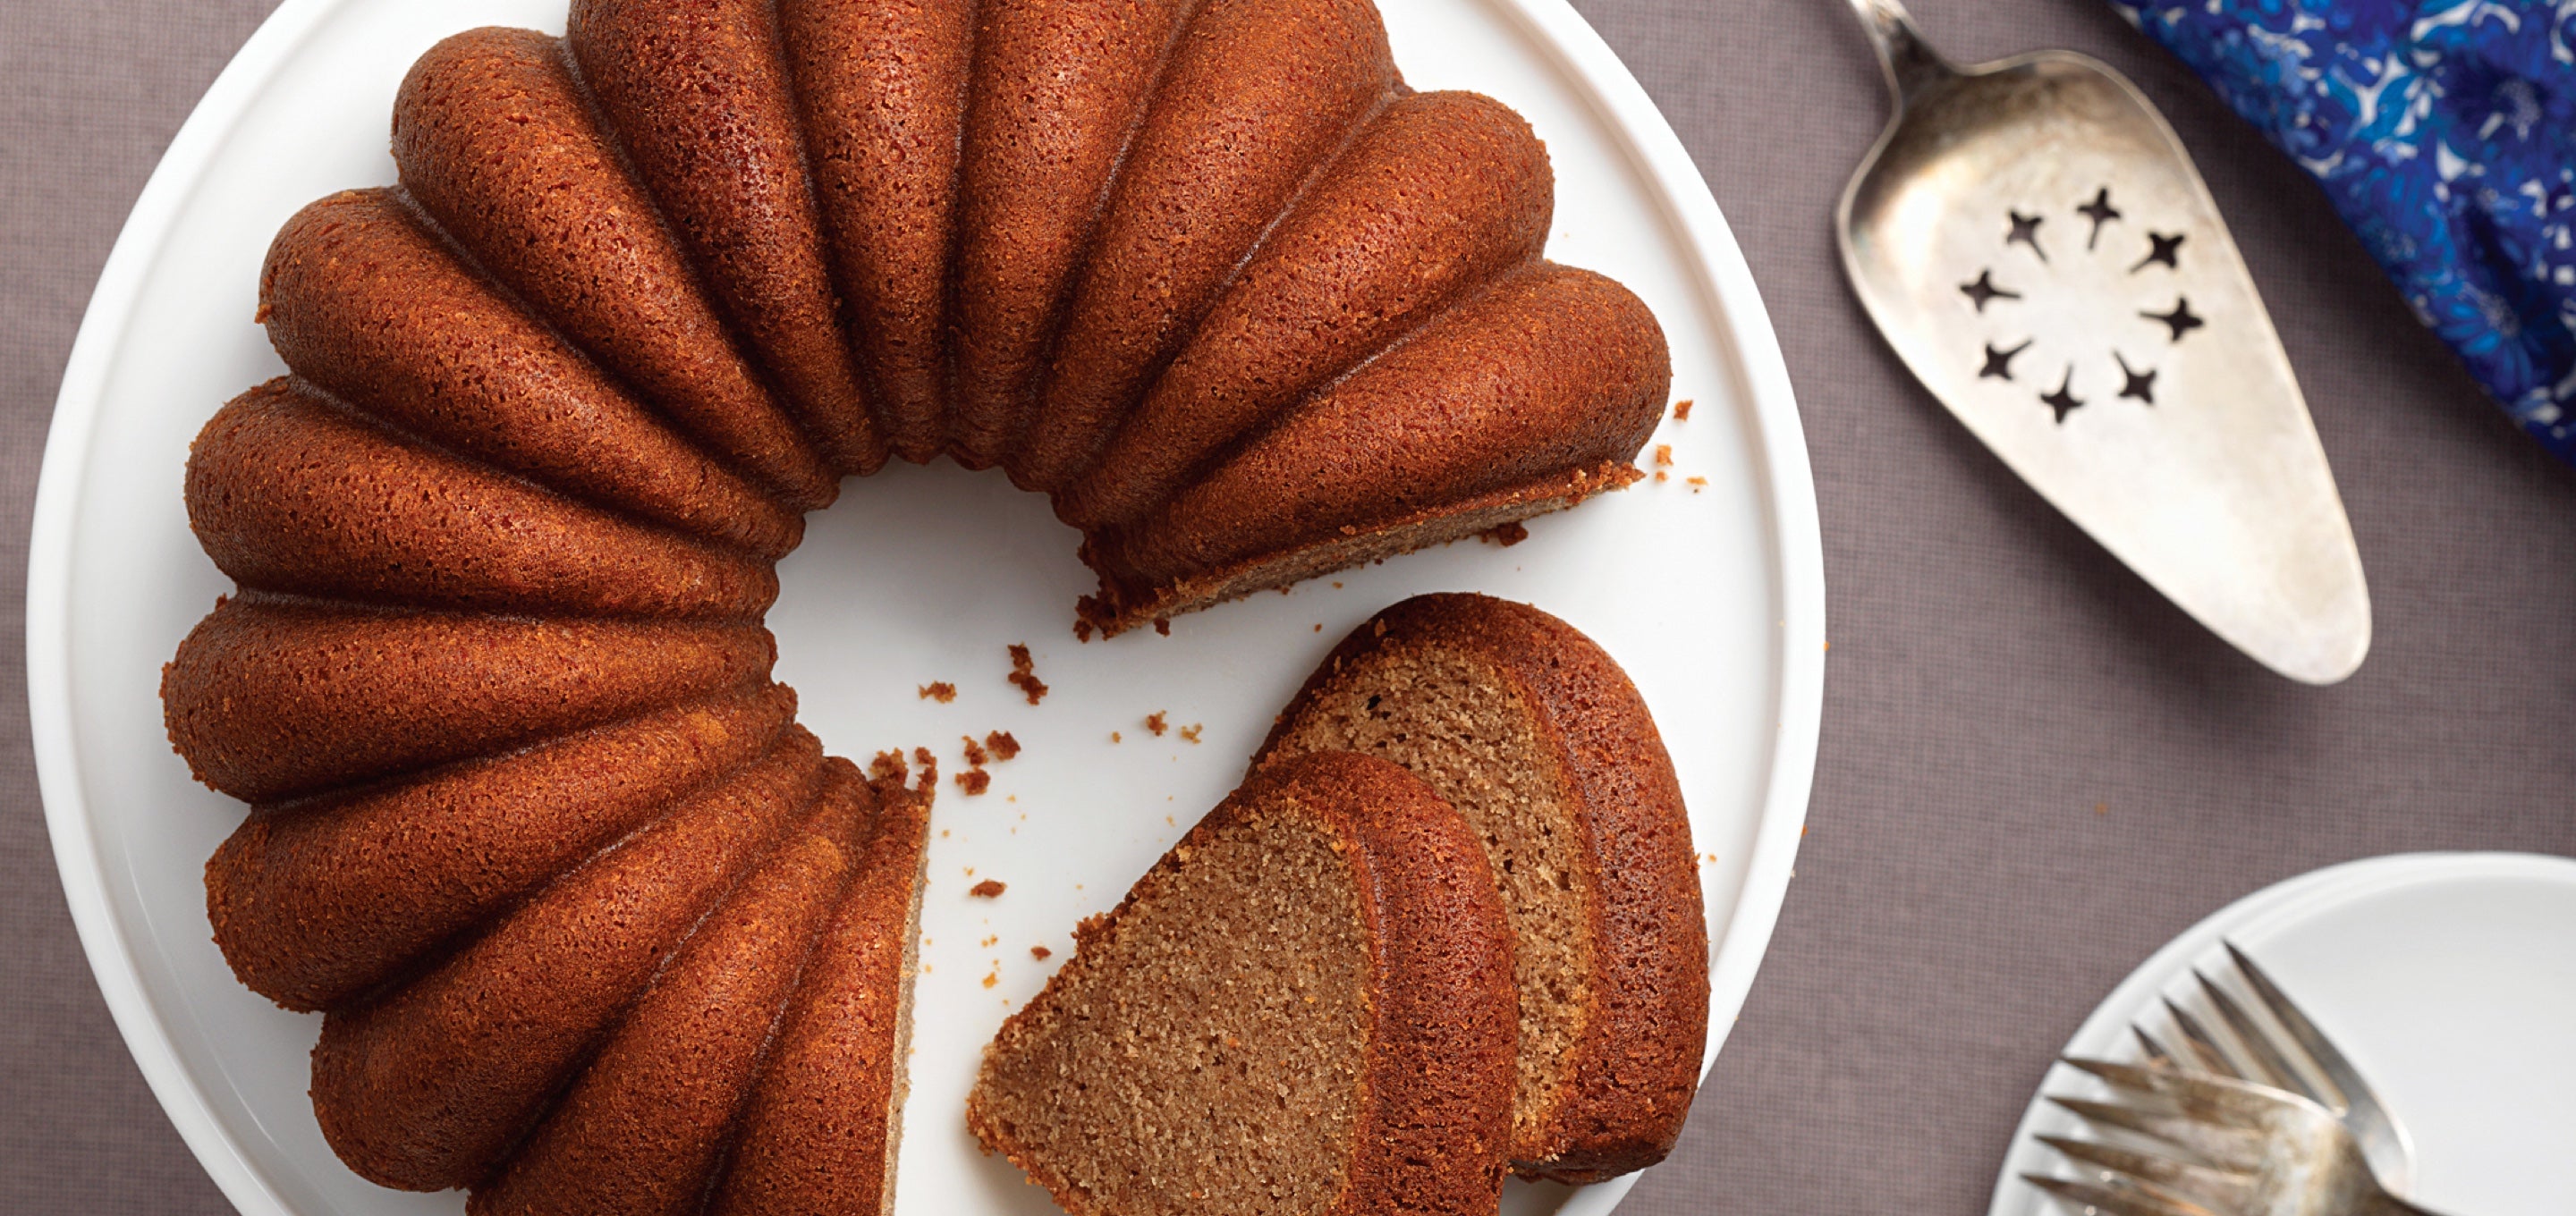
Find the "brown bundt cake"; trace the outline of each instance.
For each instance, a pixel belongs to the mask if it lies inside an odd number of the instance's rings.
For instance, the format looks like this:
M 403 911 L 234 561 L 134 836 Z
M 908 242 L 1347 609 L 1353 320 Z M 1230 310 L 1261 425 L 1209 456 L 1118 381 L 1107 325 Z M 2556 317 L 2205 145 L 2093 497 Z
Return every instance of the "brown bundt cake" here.
M 1571 625 L 1529 606 L 1470 593 L 1411 598 L 1376 615 L 1340 642 L 1283 713 L 1255 762 L 1255 770 L 1313 752 L 1351 751 L 1384 757 L 1413 771 L 1467 818 L 1485 848 L 1514 932 L 1519 1014 L 1517 1085 L 1510 1156 L 1523 1175 L 1578 1183 L 1640 1169 L 1663 1158 L 1679 1134 L 1695 1090 L 1707 1023 L 1707 946 L 1696 864 L 1678 781 L 1647 707 L 1617 663 Z
M 1553 201 L 1546 151 L 1519 116 L 1487 97 L 1404 87 L 1371 0 L 573 0 L 565 36 L 479 28 L 434 45 L 400 82 L 390 138 L 398 184 L 325 197 L 289 219 L 268 251 L 258 313 L 289 373 L 224 405 L 191 451 L 185 501 L 207 555 L 240 585 L 184 641 L 162 680 L 169 735 L 198 778 L 254 808 L 206 868 L 214 936 L 243 982 L 287 1007 L 327 1014 L 311 1092 L 328 1141 L 359 1173 L 394 1187 L 475 1189 L 478 1211 L 883 1209 L 891 1188 L 927 802 L 890 785 L 867 793 L 798 726 L 762 620 L 808 512 L 890 458 L 1000 467 L 1079 528 L 1101 583 L 1076 628 L 1114 633 L 1227 598 L 1496 526 L 1626 484 L 1667 389 L 1663 335 L 1642 304 L 1610 281 L 1540 261 Z
M 1489 1216 L 1498 1204 L 1509 1125 L 1513 1031 L 1509 932 L 1481 844 L 1461 816 L 1405 770 L 1374 757 L 1330 751 L 1281 761 L 1254 775 L 1178 842 L 1111 913 L 1083 923 L 1074 956 L 990 1044 L 968 1106 L 968 1123 L 987 1151 L 1005 1154 L 1074 1216 L 1362 1216 L 1388 1212 Z

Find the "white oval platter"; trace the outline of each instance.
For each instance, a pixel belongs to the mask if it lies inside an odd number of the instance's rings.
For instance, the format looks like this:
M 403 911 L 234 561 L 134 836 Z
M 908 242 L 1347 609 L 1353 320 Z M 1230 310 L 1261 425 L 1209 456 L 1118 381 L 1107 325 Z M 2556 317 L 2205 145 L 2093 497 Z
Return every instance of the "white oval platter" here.
M 1005 1014 L 1041 986 L 1078 918 L 1103 909 L 1234 782 L 1279 705 L 1338 636 L 1378 608 L 1421 590 L 1474 589 L 1538 604 L 1591 633 L 1635 676 L 1673 751 L 1691 810 L 1712 932 L 1711 1059 L 1749 989 L 1786 890 L 1815 760 L 1824 656 L 1822 561 L 1811 476 L 1784 363 L 1742 257 L 1686 150 L 1632 77 L 1564 0 L 1385 0 L 1396 56 L 1416 88 L 1472 87 L 1517 106 L 1549 143 L 1559 183 L 1551 256 L 1622 278 L 1657 311 L 1673 343 L 1676 397 L 1697 403 L 1688 421 L 1667 420 L 1652 443 L 1672 448 L 1668 476 L 1540 522 L 1513 548 L 1465 542 L 1179 620 L 1170 632 L 1078 644 L 1067 627 L 1086 576 L 1042 500 L 943 464 L 854 481 L 782 569 L 778 676 L 801 691 L 804 720 L 842 755 L 927 744 L 956 773 L 964 735 L 1007 729 L 1026 746 L 977 798 L 946 787 L 935 814 L 914 1062 L 897 1206 L 904 1214 L 1052 1211 L 1006 1164 L 978 1156 L 958 1117 L 978 1051 Z M 414 57 L 444 35 L 485 23 L 561 29 L 564 0 L 286 0 L 213 85 L 152 176 L 107 264 L 68 365 L 42 469 L 27 585 L 30 700 L 47 817 L 70 907 L 100 986 L 138 1065 L 184 1138 L 231 1201 L 252 1215 L 460 1211 L 460 1195 L 397 1195 L 343 1169 L 320 1137 L 306 1098 L 306 1059 L 320 1019 L 283 1012 L 235 984 L 208 936 L 200 869 L 244 809 L 194 783 L 166 742 L 157 694 L 159 667 L 227 585 L 190 537 L 179 489 L 189 440 L 224 399 L 282 370 L 253 320 L 258 265 L 271 234 L 300 205 L 335 189 L 392 181 L 386 133 L 395 84 Z M 1513 1184 L 1508 1212 L 1608 1213 L 1632 1179 L 1581 1189 Z M 1027 642 L 1052 694 L 1032 708 L 1003 679 L 1009 643 Z M 934 680 L 960 688 L 947 705 L 915 695 Z M 965 894 L 988 876 L 1008 884 L 999 900 Z

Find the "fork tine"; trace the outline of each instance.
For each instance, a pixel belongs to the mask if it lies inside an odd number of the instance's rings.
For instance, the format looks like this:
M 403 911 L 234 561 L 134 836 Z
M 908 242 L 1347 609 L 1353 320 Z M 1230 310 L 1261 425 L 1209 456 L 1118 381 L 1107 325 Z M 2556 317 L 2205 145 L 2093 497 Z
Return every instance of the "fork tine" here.
M 2205 1201 L 2226 1210 L 2244 1209 L 2252 1199 L 2252 1179 L 2241 1173 L 2183 1162 L 2093 1142 L 2043 1134 L 2034 1137 L 2072 1160 L 2107 1172 L 2104 1182 L 2130 1181 L 2165 1192 L 2169 1197 L 2191 1202 Z
M 2130 1028 L 2146 1060 L 2151 1066 L 2174 1067 L 2178 1064 L 2172 1052 L 2142 1026 L 2133 1023 Z
M 2169 998 L 2163 998 L 2163 1004 L 2188 1050 L 2201 1070 L 2223 1077 L 2240 1077 L 2241 1073 L 2198 1019 Z
M 2248 989 L 2338 1092 L 2332 1101 L 2320 1100 L 2330 1107 L 2348 1112 L 2365 1108 L 2374 1113 L 2384 1109 L 2354 1067 L 2254 961 L 2231 942 L 2224 942 L 2225 948 Z
M 2332 1108 L 2338 1105 L 2319 1093 L 2286 1057 L 2272 1035 L 2261 1027 L 2234 998 L 2207 976 L 2195 969 L 2193 973 L 2209 1003 L 2246 1051 L 2256 1067 L 2247 1079 L 2308 1097 Z
M 2106 1216 L 2216 1216 L 2207 1209 L 2185 1202 L 2174 1202 L 2134 1190 L 2116 1190 L 2109 1187 L 2034 1174 L 2023 1174 L 2023 1180 L 2055 1198 L 2071 1211 Z

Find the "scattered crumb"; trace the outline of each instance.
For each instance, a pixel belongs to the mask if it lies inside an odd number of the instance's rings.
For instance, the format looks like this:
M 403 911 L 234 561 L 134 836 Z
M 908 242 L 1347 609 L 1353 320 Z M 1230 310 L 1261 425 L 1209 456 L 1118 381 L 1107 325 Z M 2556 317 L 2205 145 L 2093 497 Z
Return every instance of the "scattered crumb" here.
M 938 769 L 935 755 L 924 747 L 916 747 L 913 752 L 913 761 L 921 769 L 921 775 L 915 787 L 918 790 L 929 790 L 935 788 L 938 777 Z
M 1668 480 L 1669 475 L 1666 471 L 1658 469 L 1653 476 L 1654 483 L 1662 483 Z
M 986 770 L 979 768 L 971 768 L 954 776 L 955 782 L 967 796 L 981 796 L 989 791 L 991 779 L 990 775 Z
M 1318 622 L 1313 627 L 1313 632 L 1320 633 L 1323 627 L 1322 623 Z
M 931 699 L 943 704 L 954 702 L 957 690 L 953 684 L 946 682 L 934 682 L 918 687 L 918 698 L 923 699 Z
M 997 898 L 1006 892 L 1006 884 L 998 880 L 988 878 L 979 882 L 968 891 L 969 896 L 989 899 Z
M 1336 589 L 1341 589 L 1345 585 L 1340 581 L 1337 580 L 1332 582 L 1332 587 Z
M 1203 724 L 1196 723 L 1180 728 L 1179 733 L 1181 738 L 1193 744 L 1201 742 L 1200 736 L 1203 729 Z
M 1694 494 L 1700 493 L 1708 484 L 1707 478 L 1695 475 L 1686 479 L 1687 483 L 1691 487 Z
M 1024 693 L 1029 704 L 1037 706 L 1048 691 L 1048 686 L 1034 675 L 1033 659 L 1029 648 L 1024 644 L 1015 643 L 1008 646 L 1013 670 L 1007 680 Z
M 998 940 L 998 936 L 989 936 L 978 943 L 980 948 L 989 948 L 996 944 Z
M 994 968 L 981 982 L 983 987 L 989 989 L 995 987 L 998 983 L 998 963 Z
M 1673 453 L 1673 446 L 1669 444 L 1660 444 L 1655 447 L 1653 456 L 1654 464 L 1660 467 L 1670 467 L 1675 463 Z
M 1154 736 L 1159 737 L 1165 734 L 1167 729 L 1166 713 L 1162 711 L 1157 711 L 1144 718 L 1144 724 Z
M 1514 520 L 1486 530 L 1478 534 L 1479 540 L 1507 548 L 1526 540 L 1529 534 L 1525 524 Z
M 1110 741 L 1114 744 L 1123 742 L 1121 732 L 1113 731 L 1110 736 Z
M 1167 814 L 1166 819 L 1167 826 L 1176 826 L 1176 822 L 1173 816 Z
M 1052 951 L 1044 945 L 1038 945 L 1030 947 L 1030 953 L 1033 959 L 1042 961 L 1052 957 Z
M 1169 637 L 1171 631 L 1170 620 L 1165 617 L 1156 617 L 1152 623 L 1157 635 Z
M 964 755 L 969 765 L 975 767 L 981 767 L 989 761 L 990 756 L 983 745 L 971 736 L 962 736 L 964 747 Z
M 1021 745 L 1010 732 L 997 730 L 989 733 L 984 741 L 985 745 L 997 761 L 1007 761 L 1016 757 L 1021 751 Z
M 1673 409 L 1673 417 L 1678 421 L 1688 421 L 1695 402 L 1690 399 L 1684 399 L 1677 402 Z
M 951 830 L 943 828 L 940 832 L 940 837 L 943 839 L 948 838 Z

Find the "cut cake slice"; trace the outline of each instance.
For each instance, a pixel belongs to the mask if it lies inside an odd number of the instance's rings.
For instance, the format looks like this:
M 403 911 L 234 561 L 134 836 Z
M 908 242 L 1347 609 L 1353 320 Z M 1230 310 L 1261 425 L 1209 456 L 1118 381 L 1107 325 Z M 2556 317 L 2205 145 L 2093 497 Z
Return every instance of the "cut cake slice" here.
M 1337 752 L 1285 760 L 1249 780 L 1179 841 L 1110 914 L 1084 922 L 1074 957 L 989 1045 L 966 1117 L 985 1149 L 1006 1155 L 1075 1216 L 1341 1216 L 1385 1212 L 1491 1215 L 1499 1201 L 1513 1043 L 1508 930 L 1480 845 L 1458 814 L 1393 763 Z
M 1643 1168 L 1668 1154 L 1686 1118 L 1699 1074 L 1707 1022 L 1707 944 L 1694 854 L 1678 781 L 1646 705 L 1618 664 L 1566 622 L 1526 605 L 1469 593 L 1409 598 L 1366 621 L 1338 646 L 1286 709 L 1256 761 L 1256 769 L 1325 748 L 1381 756 L 1411 770 L 1463 815 L 1484 845 L 1514 932 L 1519 1051 L 1511 1158 L 1518 1173 L 1580 1184 Z

